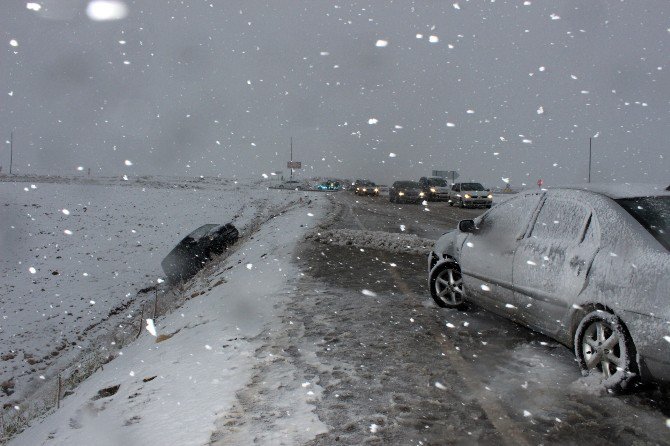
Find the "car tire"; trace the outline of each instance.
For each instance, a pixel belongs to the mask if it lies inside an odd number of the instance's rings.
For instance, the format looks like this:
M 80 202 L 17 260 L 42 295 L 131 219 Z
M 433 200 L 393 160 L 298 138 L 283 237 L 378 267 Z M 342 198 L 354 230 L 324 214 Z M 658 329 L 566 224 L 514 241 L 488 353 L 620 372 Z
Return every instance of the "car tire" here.
M 458 207 L 463 208 L 465 208 L 465 205 L 462 199 L 460 199 L 458 205 Z
M 615 393 L 620 393 L 631 387 L 638 376 L 637 372 L 636 355 L 634 345 L 626 327 L 616 315 L 602 310 L 597 310 L 586 315 L 581 321 L 575 333 L 574 346 L 576 357 L 584 376 L 592 374 L 600 378 L 602 386 Z
M 433 299 L 438 306 L 445 308 L 461 309 L 465 306 L 462 277 L 459 266 L 452 262 L 444 262 L 436 265 L 431 271 L 429 275 L 429 288 Z

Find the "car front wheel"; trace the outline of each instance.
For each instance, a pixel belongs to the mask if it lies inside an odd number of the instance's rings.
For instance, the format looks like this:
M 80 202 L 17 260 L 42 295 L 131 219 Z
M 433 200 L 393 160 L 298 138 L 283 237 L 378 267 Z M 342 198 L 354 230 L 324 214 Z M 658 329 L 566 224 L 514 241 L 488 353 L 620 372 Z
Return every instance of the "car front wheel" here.
M 429 286 L 432 297 L 437 305 L 444 308 L 462 308 L 465 303 L 463 289 L 463 283 L 460 269 L 455 263 L 443 263 L 434 267 L 429 276 Z
M 636 369 L 634 346 L 626 328 L 618 317 L 613 314 L 600 310 L 588 314 L 582 319 L 576 331 L 574 342 L 576 356 L 582 370 L 582 375 L 594 375 L 598 377 L 604 387 L 616 393 L 621 392 L 628 388 L 637 376 Z

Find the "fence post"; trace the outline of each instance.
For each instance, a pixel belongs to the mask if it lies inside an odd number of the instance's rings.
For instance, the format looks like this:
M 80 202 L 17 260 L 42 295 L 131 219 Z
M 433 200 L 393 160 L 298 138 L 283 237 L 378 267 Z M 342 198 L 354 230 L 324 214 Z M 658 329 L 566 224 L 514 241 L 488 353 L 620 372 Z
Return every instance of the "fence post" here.
M 158 291 L 159 290 L 155 289 L 155 296 L 153 312 L 153 318 L 155 322 L 157 312 L 158 296 Z
M 60 407 L 60 403 L 62 388 L 62 382 L 61 375 L 59 372 L 58 376 L 57 391 L 57 409 L 61 408 Z
M 141 308 L 142 311 L 139 323 L 139 328 L 137 334 L 136 339 L 139 338 L 140 334 L 141 334 L 144 317 L 144 312 L 143 314 L 144 309 L 144 305 L 142 305 Z

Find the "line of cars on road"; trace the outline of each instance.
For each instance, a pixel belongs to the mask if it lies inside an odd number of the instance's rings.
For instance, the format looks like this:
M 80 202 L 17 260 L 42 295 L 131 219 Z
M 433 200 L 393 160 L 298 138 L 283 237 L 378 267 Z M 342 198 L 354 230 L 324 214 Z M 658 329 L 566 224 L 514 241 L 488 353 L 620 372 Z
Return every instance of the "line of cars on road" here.
M 493 203 L 493 195 L 490 189 L 486 189 L 481 183 L 473 182 L 448 184 L 446 179 L 438 177 L 422 177 L 418 181 L 403 180 L 395 181 L 389 189 L 389 200 L 393 203 L 421 203 L 425 201 L 447 201 L 451 206 L 468 207 L 479 207 L 490 208 Z M 354 186 L 356 195 L 379 195 L 379 187 L 367 180 L 357 180 Z

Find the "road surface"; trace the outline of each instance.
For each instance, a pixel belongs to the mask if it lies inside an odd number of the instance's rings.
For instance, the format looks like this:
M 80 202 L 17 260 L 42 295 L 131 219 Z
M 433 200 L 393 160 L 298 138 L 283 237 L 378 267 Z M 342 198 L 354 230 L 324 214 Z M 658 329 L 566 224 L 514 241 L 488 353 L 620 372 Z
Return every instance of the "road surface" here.
M 348 444 L 498 444 L 519 445 L 542 444 L 670 444 L 670 429 L 666 425 L 670 412 L 670 405 L 659 389 L 645 389 L 633 395 L 615 396 L 593 390 L 579 372 L 571 351 L 550 339 L 473 306 L 465 311 L 440 309 L 433 304 L 426 285 L 426 257 L 304 241 L 295 259 L 305 275 L 298 281 L 289 304 L 279 311 L 286 330 L 267 334 L 267 344 L 255 353 L 259 359 L 274 355 L 288 360 L 258 363 L 253 381 L 238 395 L 237 416 L 223 420 L 213 444 L 232 444 L 235 431 L 262 443 L 280 443 L 281 415 L 289 411 L 283 388 L 297 385 L 279 371 L 283 367 L 314 393 L 315 414 L 329 428 L 307 444 L 317 445 Z M 434 239 L 461 220 L 481 214 L 481 210 L 450 208 L 445 202 L 422 205 L 393 205 L 384 197 L 357 197 L 347 191 L 331 194 L 332 214 L 325 222 L 329 229 L 362 229 L 393 232 L 407 232 Z

